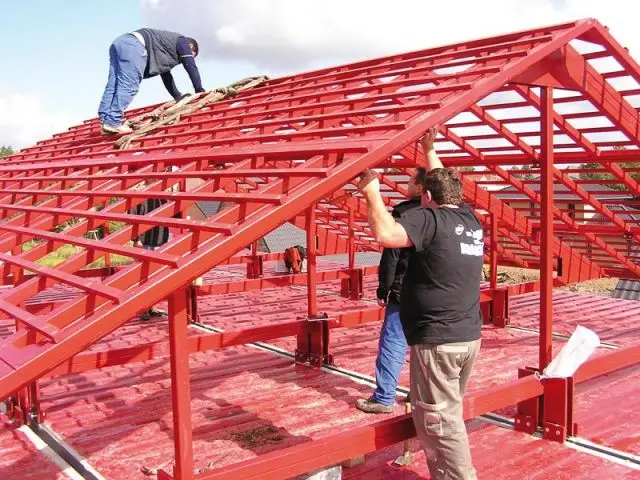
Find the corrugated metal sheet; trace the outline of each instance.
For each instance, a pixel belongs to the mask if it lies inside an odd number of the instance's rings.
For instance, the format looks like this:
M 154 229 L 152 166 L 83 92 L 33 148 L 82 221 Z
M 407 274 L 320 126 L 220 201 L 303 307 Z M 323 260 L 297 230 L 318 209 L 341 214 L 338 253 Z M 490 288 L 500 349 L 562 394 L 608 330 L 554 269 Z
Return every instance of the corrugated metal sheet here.
M 222 203 L 215 201 L 208 201 L 204 202 L 198 202 L 197 205 L 203 213 L 207 218 L 212 216 L 216 214 L 221 208 Z
M 640 365 L 636 365 L 592 380 L 578 385 L 576 399 L 574 403 L 575 419 L 579 426 L 578 432 L 580 436 L 602 445 L 632 454 L 640 457 L 640 436 L 638 431 L 640 411 Z
M 302 229 L 288 222 L 262 237 L 268 253 L 269 252 L 282 252 L 288 248 L 297 245 L 301 245 L 306 247 L 306 232 Z
M 369 395 L 371 387 L 331 373 L 294 365 L 290 358 L 245 346 L 190 355 L 195 458 L 197 469 L 217 468 L 307 440 L 379 420 L 380 416 L 364 415 L 352 406 L 355 399 Z M 154 360 L 43 380 L 41 386 L 47 423 L 108 479 L 147 479 L 140 470 L 142 466 L 155 468 L 169 462 L 173 455 L 169 366 L 165 357 Z M 630 470 L 573 450 L 501 428 L 482 424 L 471 432 L 471 440 L 480 478 L 565 478 L 565 472 L 572 472 L 572 478 L 614 478 L 600 476 L 604 470 L 624 479 Z M 306 290 L 301 288 L 282 288 L 243 293 L 204 297 L 200 299 L 200 313 L 205 324 L 231 330 L 289 320 L 306 314 Z M 518 330 L 484 327 L 483 345 L 470 387 L 472 391 L 503 383 L 516 378 L 518 366 L 535 363 L 538 351 L 536 335 Z M 369 324 L 356 328 L 331 330 L 331 350 L 337 365 L 367 376 L 373 374 L 380 325 Z M 163 318 L 148 322 L 134 321 L 108 336 L 92 349 L 97 350 L 134 345 L 167 338 L 167 322 Z M 347 470 L 344 478 L 414 478 L 427 472 L 421 458 L 409 469 L 396 471 L 386 463 L 397 456 L 397 448 L 371 455 L 365 466 Z M 372 301 L 353 301 L 338 296 L 332 288 L 340 282 L 329 282 L 330 290 L 322 283 L 318 301 L 324 312 L 335 313 L 371 307 Z M 485 459 L 499 444 L 513 453 L 499 462 Z M 532 309 L 531 300 L 521 297 L 513 306 L 512 315 Z M 295 350 L 295 338 L 286 338 L 272 342 L 290 353 Z M 401 375 L 401 385 L 408 386 L 408 361 Z M 233 265 L 217 272 L 228 275 L 244 266 Z M 200 330 L 190 327 L 190 335 L 199 334 Z M 555 349 L 561 348 L 562 340 L 555 340 Z M 514 409 L 505 409 L 501 413 L 511 415 Z M 556 458 L 556 463 L 540 459 Z
M 295 367 L 290 359 L 247 347 L 233 347 L 217 352 L 190 355 L 195 467 L 206 470 L 211 461 L 217 468 L 314 438 L 378 420 L 353 408 L 353 401 L 366 393 L 367 388 L 348 379 L 307 367 Z M 62 377 L 42 382 L 44 404 L 50 425 L 108 479 L 148 480 L 141 470 L 142 466 L 157 467 L 171 461 L 173 454 L 169 366 L 165 358 L 152 361 Z
M 612 298 L 617 298 L 631 300 L 640 300 L 640 281 L 636 280 L 630 280 L 620 279 L 612 293 Z
M 562 290 L 555 290 L 553 298 L 554 324 L 554 332 L 566 335 L 571 335 L 577 325 L 582 325 L 595 331 L 600 336 L 601 340 L 621 345 L 637 344 L 640 339 L 640 303 L 631 301 L 597 295 L 576 293 Z M 539 293 L 531 293 L 510 298 L 510 320 L 512 325 L 535 329 L 540 325 Z
M 614 463 L 610 460 L 578 451 L 562 444 L 546 441 L 485 422 L 476 420 L 469 424 L 469 436 L 474 464 L 479 479 L 498 480 L 574 480 L 635 479 L 640 478 L 640 473 L 628 467 Z M 367 456 L 365 465 L 343 469 L 342 478 L 346 480 L 413 480 L 430 478 L 424 455 L 415 441 L 411 447 L 415 453 L 414 462 L 406 468 L 395 467 L 392 463 L 402 452 L 401 444 Z
M 0 479 L 5 480 L 61 480 L 70 478 L 59 467 L 34 446 L 24 433 L 12 426 L 4 415 L 0 413 Z

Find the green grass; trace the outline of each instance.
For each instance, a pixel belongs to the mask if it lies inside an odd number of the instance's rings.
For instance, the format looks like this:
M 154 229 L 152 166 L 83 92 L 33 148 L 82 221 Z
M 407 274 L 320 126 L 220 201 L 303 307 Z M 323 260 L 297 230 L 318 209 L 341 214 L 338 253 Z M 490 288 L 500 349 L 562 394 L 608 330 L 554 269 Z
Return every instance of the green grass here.
M 48 267 L 54 267 L 66 260 L 75 254 L 81 252 L 84 248 L 68 244 L 62 246 L 56 250 L 37 260 L 36 261 L 37 264 Z M 110 254 L 111 266 L 119 266 L 131 263 L 134 260 L 130 257 L 115 254 Z M 100 268 L 105 266 L 105 256 L 88 265 L 83 269 L 96 268 Z M 33 240 L 26 243 L 23 247 L 23 251 L 27 251 L 33 248 L 42 242 L 37 240 Z

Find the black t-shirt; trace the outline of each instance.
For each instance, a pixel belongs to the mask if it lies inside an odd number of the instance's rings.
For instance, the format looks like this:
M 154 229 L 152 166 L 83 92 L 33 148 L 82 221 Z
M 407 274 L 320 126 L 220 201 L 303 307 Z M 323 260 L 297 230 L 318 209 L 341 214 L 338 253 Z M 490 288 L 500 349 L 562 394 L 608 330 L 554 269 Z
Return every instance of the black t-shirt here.
M 483 231 L 480 223 L 469 206 L 464 204 L 458 208 L 421 208 L 409 210 L 397 220 L 405 229 L 415 248 L 409 260 L 409 267 L 403 283 L 400 306 L 400 317 L 408 344 L 412 345 L 422 343 L 437 344 L 472 341 L 480 338 L 482 322 L 479 299 L 483 262 Z

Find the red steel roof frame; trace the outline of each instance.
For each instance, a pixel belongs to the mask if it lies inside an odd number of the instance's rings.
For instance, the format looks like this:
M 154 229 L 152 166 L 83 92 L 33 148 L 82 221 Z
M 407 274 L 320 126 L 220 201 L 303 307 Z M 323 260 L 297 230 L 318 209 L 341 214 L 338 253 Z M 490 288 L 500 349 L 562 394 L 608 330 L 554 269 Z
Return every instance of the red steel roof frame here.
M 366 226 L 363 200 L 353 191 L 353 181 L 364 168 L 380 168 L 389 205 L 405 191 L 407 169 L 421 164 L 415 141 L 431 126 L 440 125 L 439 153 L 447 166 L 480 168 L 461 172 L 465 196 L 492 230 L 490 246 L 493 277 L 498 262 L 542 269 L 541 368 L 550 360 L 550 290 L 554 283 L 573 283 L 612 274 L 640 278 L 635 252 L 640 233 L 634 215 L 619 212 L 619 205 L 632 207 L 640 193 L 633 169 L 621 163 L 633 161 L 640 145 L 640 123 L 631 99 L 640 89 L 615 86 L 618 80 L 640 84 L 640 67 L 595 19 L 585 20 L 367 61 L 280 78 L 199 111 L 134 142 L 129 150 L 114 150 L 112 140 L 101 137 L 95 119 L 0 161 L 0 253 L 4 284 L 14 286 L 1 294 L 0 313 L 16 321 L 17 332 L 0 342 L 0 399 L 28 386 L 156 302 L 169 297 L 171 313 L 171 358 L 174 380 L 187 377 L 186 297 L 182 294 L 191 282 L 288 220 L 307 228 L 309 241 L 319 236 L 319 254 L 378 249 Z M 611 176 L 602 183 L 622 185 L 630 197 L 613 205 L 591 189 L 585 189 L 584 162 L 599 163 L 597 171 Z M 171 241 L 155 252 L 132 249 L 127 242 L 161 222 L 176 229 Z M 595 227 L 552 200 L 554 180 L 575 194 L 576 202 L 599 216 Z M 113 253 L 132 257 L 134 262 L 100 279 L 87 279 L 80 270 Z M 26 306 L 31 299 L 58 283 L 80 290 L 76 298 L 45 308 Z M 225 202 L 228 206 L 205 222 L 173 218 L 195 203 L 206 200 Z M 512 185 L 532 206 L 509 205 L 485 187 L 491 183 L 477 178 L 481 173 L 493 176 L 500 185 Z M 75 245 L 80 251 L 55 267 L 44 267 L 36 261 L 65 244 Z M 540 395 L 542 390 L 527 379 L 506 388 L 514 402 Z M 168 202 L 144 218 L 126 214 L 130 208 L 149 197 L 165 198 Z M 180 452 L 175 475 L 187 475 L 190 434 L 181 432 L 175 443 Z M 314 241 L 310 241 L 309 316 L 316 316 Z M 86 233 L 111 221 L 127 224 L 100 240 L 86 240 Z M 179 423 L 188 416 L 188 399 L 175 388 L 174 411 Z M 514 165 L 530 166 L 531 179 L 506 168 Z M 621 363 L 619 354 L 612 361 L 617 369 L 638 357 L 635 350 Z M 603 59 L 618 66 L 608 71 L 597 63 Z M 224 338 L 211 336 L 212 345 L 225 346 Z M 554 278 L 552 259 L 563 259 Z M 609 124 L 579 126 L 586 119 Z M 608 369 L 591 366 L 591 376 Z M 552 237 L 557 223 L 563 237 Z M 540 221 L 526 212 L 541 211 Z M 493 400 L 505 391 L 486 393 Z M 596 140 L 597 133 L 616 138 Z M 558 88 L 568 94 L 553 96 Z

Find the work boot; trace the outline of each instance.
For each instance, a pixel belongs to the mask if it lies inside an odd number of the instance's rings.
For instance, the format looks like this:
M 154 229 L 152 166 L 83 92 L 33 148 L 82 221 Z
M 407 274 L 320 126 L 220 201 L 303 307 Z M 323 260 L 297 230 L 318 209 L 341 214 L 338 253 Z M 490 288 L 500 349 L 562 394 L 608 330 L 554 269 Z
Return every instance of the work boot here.
M 123 124 L 119 126 L 113 126 L 106 124 L 101 124 L 101 131 L 103 135 L 126 134 L 132 133 L 134 131 L 127 125 Z
M 373 400 L 370 398 L 368 399 L 358 399 L 355 404 L 356 408 L 366 413 L 393 413 L 393 405 L 384 405 Z

